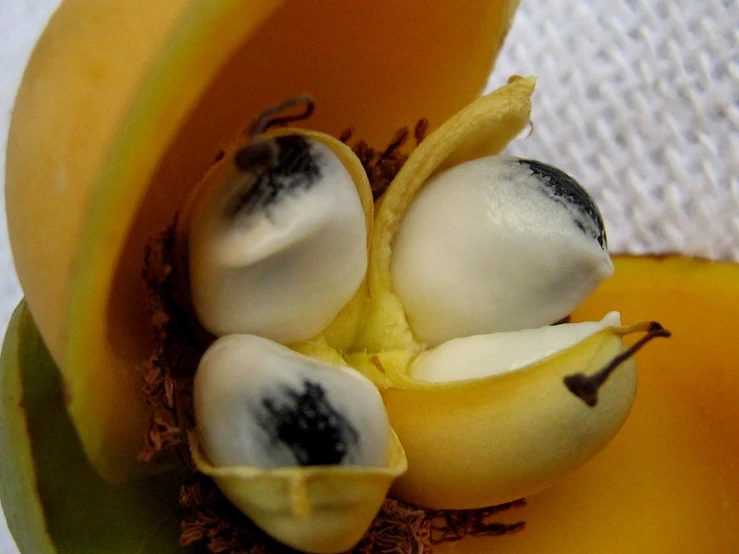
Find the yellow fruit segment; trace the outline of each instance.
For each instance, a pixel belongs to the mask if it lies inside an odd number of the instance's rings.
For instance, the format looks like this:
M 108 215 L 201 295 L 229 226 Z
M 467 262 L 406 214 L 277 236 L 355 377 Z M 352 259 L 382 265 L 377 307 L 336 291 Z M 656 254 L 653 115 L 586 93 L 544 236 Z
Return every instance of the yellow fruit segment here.
M 595 373 L 624 349 L 621 336 L 612 329 L 606 329 L 555 356 L 521 370 L 483 379 L 443 384 L 424 384 L 423 388 L 410 387 L 381 389 L 391 423 L 406 451 L 409 469 L 393 486 L 393 496 L 423 507 L 451 509 L 470 509 L 506 503 L 539 491 L 553 484 L 581 465 L 605 445 L 620 428 L 630 409 L 636 391 L 636 367 L 632 360 L 627 361 L 609 380 L 601 391 L 597 407 L 591 408 L 568 391 L 563 382 L 564 377 L 576 372 Z
M 436 546 L 435 554 L 543 554 L 618 554 L 624 552 L 659 554 L 692 554 L 698 552 L 736 552 L 739 541 L 739 378 L 736 367 L 739 351 L 735 338 L 739 330 L 739 265 L 695 260 L 678 257 L 656 258 L 616 258 L 616 272 L 574 316 L 577 320 L 590 319 L 608 306 L 617 306 L 627 319 L 646 312 L 657 317 L 674 333 L 670 341 L 658 341 L 639 354 L 639 386 L 634 408 L 618 436 L 588 464 L 552 488 L 527 499 L 529 507 L 499 516 L 502 521 L 527 520 L 526 530 L 514 536 L 481 540 L 471 539 L 452 545 Z
M 319 107 L 310 127 L 334 134 L 353 125 L 357 136 L 377 144 L 386 143 L 397 128 L 427 116 L 435 127 L 480 93 L 517 4 L 516 0 L 445 2 L 379 0 L 371 3 L 283 2 L 264 0 L 176 0 L 155 5 L 139 0 L 65 0 L 38 44 L 21 87 L 10 132 L 7 162 L 7 205 L 11 242 L 20 279 L 38 326 L 63 374 L 69 410 L 94 467 L 114 481 L 140 473 L 135 459 L 149 418 L 138 390 L 136 367 L 148 354 L 150 337 L 141 272 L 145 242 L 168 226 L 221 147 L 265 108 L 302 92 L 314 93 Z

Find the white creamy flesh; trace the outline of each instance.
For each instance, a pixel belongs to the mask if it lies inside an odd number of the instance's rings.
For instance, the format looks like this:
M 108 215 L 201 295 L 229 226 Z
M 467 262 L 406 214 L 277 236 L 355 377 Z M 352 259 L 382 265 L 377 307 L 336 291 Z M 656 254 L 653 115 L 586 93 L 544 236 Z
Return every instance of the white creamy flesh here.
M 193 390 L 195 416 L 204 449 L 214 466 L 236 466 L 245 465 L 268 468 L 299 466 L 301 447 L 318 448 L 324 443 L 334 445 L 338 435 L 346 451 L 338 465 L 385 466 L 388 454 L 390 426 L 381 397 L 376 387 L 365 377 L 351 368 L 331 365 L 300 354 L 267 339 L 249 335 L 231 335 L 220 338 L 207 350 L 198 367 Z M 310 387 L 315 391 L 320 390 L 321 403 L 314 405 L 305 396 Z M 294 423 L 279 428 L 280 422 L 291 421 L 289 417 L 295 417 Z M 322 426 L 326 432 L 316 432 Z M 275 410 L 284 416 L 275 415 Z
M 592 223 L 577 207 L 554 199 L 545 182 L 513 157 L 486 157 L 456 166 L 430 179 L 413 201 L 404 217 L 394 242 L 391 268 L 394 290 L 402 302 L 414 333 L 431 346 L 459 337 L 537 327 L 550 324 L 566 316 L 613 273 L 613 265 L 607 253 L 590 234 Z
M 224 203 L 217 193 L 210 201 L 203 202 L 194 212 L 190 235 L 190 274 L 193 303 L 200 321 L 209 331 L 218 336 L 234 333 L 256 334 L 286 344 L 309 339 L 325 329 L 356 292 L 367 269 L 367 235 L 364 212 L 351 176 L 330 149 L 317 141 L 307 139 L 320 170 L 320 178 L 308 188 L 282 192 L 274 202 L 261 209 L 229 219 L 223 215 Z M 223 188 L 227 193 L 231 184 L 225 183 Z
M 474 336 L 451 340 L 418 356 L 409 369 L 409 374 L 412 378 L 423 381 L 439 383 L 482 378 L 518 370 L 553 355 L 568 349 L 589 337 L 609 327 L 620 326 L 620 315 L 616 312 L 611 312 L 598 322 L 587 322 L 555 325 L 541 328 Z

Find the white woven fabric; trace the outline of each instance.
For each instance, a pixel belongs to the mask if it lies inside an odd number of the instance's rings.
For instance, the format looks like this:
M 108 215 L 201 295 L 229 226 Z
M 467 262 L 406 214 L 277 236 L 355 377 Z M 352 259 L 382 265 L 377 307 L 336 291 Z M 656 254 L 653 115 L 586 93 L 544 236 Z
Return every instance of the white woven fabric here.
M 571 173 L 594 194 L 604 214 L 612 251 L 637 253 L 676 251 L 706 257 L 739 260 L 739 10 L 734 0 L 601 0 L 581 2 L 523 0 L 518 17 L 494 75 L 533 74 L 540 76 L 533 115 L 534 134 L 511 147 L 512 152 L 551 162 Z
M 574 176 L 594 194 L 604 214 L 613 251 L 638 253 L 676 251 L 708 257 L 739 260 L 739 12 L 735 0 L 593 0 L 574 3 L 566 0 L 524 0 L 490 83 L 491 88 L 500 84 L 511 74 L 534 74 L 540 77 L 533 116 L 534 132 L 530 138 L 517 140 L 508 151 L 557 165 Z M 4 144 L 13 96 L 32 45 L 58 0 L 0 0 L 0 136 Z M 13 273 L 4 225 L 0 229 L 0 328 L 5 329 L 10 312 L 21 296 Z M 6 530 L 0 529 L 0 554 L 17 553 Z M 0 149 L 0 160 L 4 166 L 4 149 Z

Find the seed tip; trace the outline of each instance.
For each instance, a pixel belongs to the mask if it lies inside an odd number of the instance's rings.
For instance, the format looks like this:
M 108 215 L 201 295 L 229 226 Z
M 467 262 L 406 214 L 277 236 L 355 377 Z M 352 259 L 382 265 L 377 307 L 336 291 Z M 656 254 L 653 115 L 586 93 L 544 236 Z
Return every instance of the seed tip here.
M 590 407 L 596 407 L 598 400 L 598 392 L 599 386 L 594 380 L 581 373 L 566 376 L 564 379 L 564 383 L 570 392 L 579 398 Z
M 276 163 L 277 153 L 275 144 L 272 141 L 258 140 L 248 144 L 237 151 L 234 155 L 233 161 L 237 169 L 242 172 L 249 172 L 261 168 L 267 169 Z

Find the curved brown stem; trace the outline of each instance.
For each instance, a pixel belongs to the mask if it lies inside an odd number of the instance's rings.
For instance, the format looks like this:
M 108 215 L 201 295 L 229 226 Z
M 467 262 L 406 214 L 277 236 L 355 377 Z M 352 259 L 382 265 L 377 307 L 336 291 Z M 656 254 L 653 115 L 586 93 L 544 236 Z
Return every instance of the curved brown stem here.
M 647 330 L 647 334 L 629 348 L 620 354 L 614 357 L 608 364 L 595 374 L 588 376 L 582 373 L 573 374 L 565 377 L 564 382 L 565 386 L 576 396 L 592 408 L 597 405 L 598 397 L 598 392 L 603 385 L 614 371 L 624 362 L 630 358 L 647 343 L 653 339 L 659 337 L 670 337 L 671 333 L 656 322 L 652 322 Z
M 315 109 L 315 101 L 312 96 L 307 94 L 291 98 L 280 104 L 271 107 L 264 111 L 253 123 L 251 129 L 251 136 L 255 137 L 276 126 L 282 126 L 297 121 L 301 121 L 310 117 L 313 113 Z M 303 112 L 297 114 L 278 117 L 274 117 L 288 109 L 301 105 L 305 106 Z

